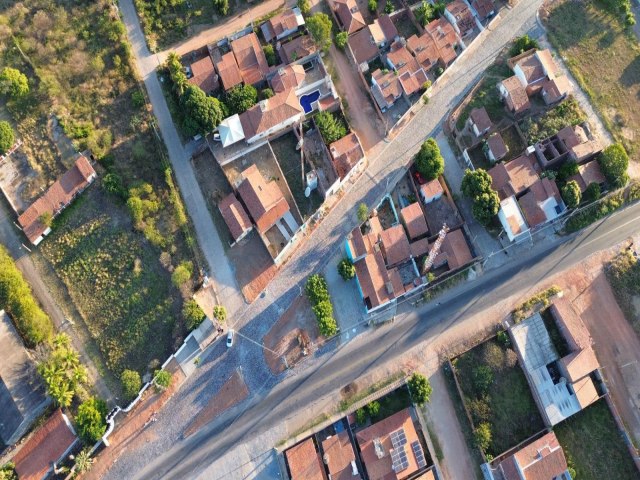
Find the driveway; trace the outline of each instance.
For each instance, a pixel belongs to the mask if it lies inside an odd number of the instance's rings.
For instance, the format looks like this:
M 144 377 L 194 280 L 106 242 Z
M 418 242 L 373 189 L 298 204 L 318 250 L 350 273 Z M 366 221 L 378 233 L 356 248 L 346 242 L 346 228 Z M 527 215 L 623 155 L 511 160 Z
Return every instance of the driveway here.
M 120 0 L 120 8 L 139 73 L 144 81 L 158 126 L 165 143 L 184 203 L 194 225 L 196 236 L 207 263 L 207 274 L 214 280 L 219 301 L 228 309 L 231 325 L 235 315 L 245 304 L 230 263 L 225 254 L 222 242 L 207 208 L 205 199 L 198 183 L 190 161 L 190 153 L 182 144 L 172 119 L 155 70 L 160 63 L 159 56 L 151 54 L 147 47 L 132 0 Z M 225 24 L 220 27 L 221 31 L 225 31 Z M 211 29 L 210 36 L 215 33 Z M 251 14 L 250 10 L 245 15 Z

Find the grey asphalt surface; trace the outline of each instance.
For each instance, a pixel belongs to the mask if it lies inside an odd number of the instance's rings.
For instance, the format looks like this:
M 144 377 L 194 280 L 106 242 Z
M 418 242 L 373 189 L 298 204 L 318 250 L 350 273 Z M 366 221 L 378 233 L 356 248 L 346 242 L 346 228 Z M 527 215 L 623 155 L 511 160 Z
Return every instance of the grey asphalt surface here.
M 284 414 L 295 413 L 297 408 L 305 406 L 304 399 L 321 396 L 330 389 L 342 386 L 365 371 L 376 358 L 387 359 L 374 352 L 396 351 L 394 345 L 416 323 L 414 319 L 398 330 L 356 342 L 369 353 L 344 349 L 332 356 L 324 354 L 336 351 L 335 345 L 328 345 L 319 352 L 312 371 L 323 372 L 287 380 L 273 376 L 265 364 L 262 349 L 239 338 L 237 344 L 227 352 L 219 343 L 213 347 L 193 374 L 158 415 L 158 420 L 149 428 L 156 438 L 137 450 L 123 454 L 106 478 L 131 478 L 136 471 L 135 478 L 186 478 L 237 446 L 248 432 L 267 428 L 283 419 Z M 373 205 L 382 197 L 386 189 L 402 173 L 424 139 L 439 134 L 443 117 L 456 105 L 513 36 L 526 33 L 537 37 L 542 32 L 536 22 L 536 12 L 542 1 L 520 1 L 513 9 L 504 11 L 482 40 L 474 42 L 467 53 L 448 69 L 434 87 L 429 104 L 422 108 L 402 132 L 374 159 L 359 180 L 298 250 L 270 284 L 265 295 L 234 316 L 234 326 L 243 335 L 259 342 L 300 291 L 307 276 L 323 266 L 340 247 L 345 235 L 356 225 L 356 206 L 362 202 Z M 252 396 L 243 407 L 250 406 L 229 432 L 217 420 L 186 440 L 182 440 L 182 433 L 220 387 L 224 378 L 239 365 L 243 368 L 243 376 Z M 466 297 L 454 302 L 447 312 L 457 310 Z M 475 284 L 494 287 L 492 283 L 481 279 Z M 158 83 L 147 79 L 148 87 Z M 325 368 L 328 361 L 333 366 L 329 369 Z M 419 337 L 412 334 L 413 342 Z

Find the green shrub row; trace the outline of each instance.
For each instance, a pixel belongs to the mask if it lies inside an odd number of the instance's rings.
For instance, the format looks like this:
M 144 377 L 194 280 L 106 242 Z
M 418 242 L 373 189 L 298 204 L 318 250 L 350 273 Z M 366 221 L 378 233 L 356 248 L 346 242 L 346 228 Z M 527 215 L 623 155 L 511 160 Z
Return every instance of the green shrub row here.
M 53 337 L 53 325 L 50 319 L 42 310 L 36 302 L 29 286 L 18 269 L 5 247 L 0 245 L 0 307 L 4 308 L 12 317 L 19 332 L 28 346 L 33 347 L 43 342 L 47 342 Z
M 335 335 L 338 331 L 337 324 L 333 316 L 333 307 L 331 303 L 326 281 L 322 275 L 318 274 L 313 274 L 308 278 L 305 289 L 312 306 L 313 311 L 316 316 L 320 333 L 325 336 L 330 336 Z

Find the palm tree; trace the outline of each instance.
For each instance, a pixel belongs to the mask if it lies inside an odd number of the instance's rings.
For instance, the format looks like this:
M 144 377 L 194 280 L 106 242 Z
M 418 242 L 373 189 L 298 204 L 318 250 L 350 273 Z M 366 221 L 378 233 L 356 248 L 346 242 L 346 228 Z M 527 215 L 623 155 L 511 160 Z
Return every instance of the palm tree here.
M 89 471 L 93 463 L 93 458 L 91 458 L 90 454 L 88 449 L 84 449 L 80 452 L 79 452 L 75 459 L 75 467 L 77 472 L 81 473 Z

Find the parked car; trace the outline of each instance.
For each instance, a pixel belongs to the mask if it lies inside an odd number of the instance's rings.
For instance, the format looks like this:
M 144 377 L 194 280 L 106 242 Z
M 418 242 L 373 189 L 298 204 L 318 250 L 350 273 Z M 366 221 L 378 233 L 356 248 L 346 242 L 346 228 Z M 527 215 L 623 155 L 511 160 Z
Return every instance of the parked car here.
M 235 332 L 233 329 L 229 329 L 228 331 L 226 345 L 228 348 L 232 347 L 234 340 L 234 336 Z

